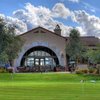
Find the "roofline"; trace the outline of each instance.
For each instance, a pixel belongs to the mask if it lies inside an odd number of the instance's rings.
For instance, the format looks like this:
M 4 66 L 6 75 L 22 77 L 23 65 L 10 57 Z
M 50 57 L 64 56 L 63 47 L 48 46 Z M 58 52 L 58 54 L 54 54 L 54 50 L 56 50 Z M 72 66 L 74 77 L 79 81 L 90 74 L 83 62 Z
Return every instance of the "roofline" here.
M 19 35 L 20 36 L 24 35 L 30 32 L 39 28 L 41 28 L 53 34 L 65 39 L 66 41 L 67 39 L 67 38 L 60 35 L 47 29 L 43 27 L 39 26 L 37 27 L 32 29 L 24 33 Z
M 56 33 L 45 28 L 40 26 L 37 27 L 32 29 L 22 34 L 21 34 L 17 36 L 21 36 L 30 32 L 39 28 L 41 28 L 53 34 L 65 39 L 66 40 L 68 40 L 69 37 L 64 37 Z M 100 39 L 98 37 L 92 36 L 80 36 L 80 38 L 97 38 L 100 42 Z
M 80 36 L 80 38 L 98 38 L 96 39 L 100 40 L 98 37 L 94 36 Z M 70 37 L 65 37 L 68 38 Z

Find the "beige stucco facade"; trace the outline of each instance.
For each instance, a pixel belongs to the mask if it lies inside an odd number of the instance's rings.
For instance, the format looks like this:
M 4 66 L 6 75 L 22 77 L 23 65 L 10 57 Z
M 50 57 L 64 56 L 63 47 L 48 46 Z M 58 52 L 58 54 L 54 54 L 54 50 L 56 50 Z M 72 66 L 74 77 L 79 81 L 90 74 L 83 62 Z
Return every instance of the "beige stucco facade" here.
M 34 47 L 39 46 L 46 47 L 52 50 L 56 55 L 59 61 L 59 65 L 66 67 L 64 66 L 66 66 L 66 62 L 67 62 L 65 50 L 66 44 L 67 39 L 55 33 L 41 27 L 37 27 L 39 28 L 36 28 L 21 35 L 20 36 L 24 42 L 24 44 L 17 58 L 15 59 L 14 64 L 15 67 L 20 66 L 21 61 L 24 54 L 30 49 Z

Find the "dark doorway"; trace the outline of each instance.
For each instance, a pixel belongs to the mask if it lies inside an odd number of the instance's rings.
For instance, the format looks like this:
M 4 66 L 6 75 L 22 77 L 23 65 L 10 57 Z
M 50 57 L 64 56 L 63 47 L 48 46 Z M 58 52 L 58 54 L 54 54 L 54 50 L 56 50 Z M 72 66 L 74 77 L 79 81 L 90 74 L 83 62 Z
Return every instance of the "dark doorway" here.
M 19 65 L 23 66 L 27 66 L 31 67 L 38 66 L 49 66 L 54 67 L 58 65 L 59 65 L 59 61 L 55 53 L 50 49 L 46 47 L 41 46 L 38 46 L 34 47 L 28 50 L 24 55 L 21 61 L 21 64 Z

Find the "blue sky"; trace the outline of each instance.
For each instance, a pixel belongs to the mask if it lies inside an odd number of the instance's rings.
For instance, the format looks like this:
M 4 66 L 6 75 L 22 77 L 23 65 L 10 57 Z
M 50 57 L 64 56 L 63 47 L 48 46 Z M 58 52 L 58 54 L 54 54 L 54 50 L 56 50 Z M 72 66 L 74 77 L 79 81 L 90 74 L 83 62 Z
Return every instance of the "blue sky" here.
M 10 22 L 14 24 L 15 22 L 16 24 L 16 25 L 19 29 L 17 29 L 18 31 L 23 33 L 24 32 L 23 30 L 28 31 L 29 30 L 39 25 L 40 25 L 49 29 L 52 30 L 55 24 L 60 24 L 63 30 L 63 32 L 62 34 L 67 36 L 69 34 L 68 32 L 72 27 L 76 27 L 81 33 L 81 35 L 91 35 L 95 36 L 100 37 L 100 26 L 99 28 L 100 22 L 100 0 L 0 0 L 0 13 L 2 17 L 3 15 L 5 20 Z M 45 17 L 42 15 L 43 17 L 43 23 L 40 22 L 41 18 L 37 15 L 39 15 L 39 13 L 41 14 L 45 14 Z M 23 29 L 22 31 L 21 29 L 22 27 L 19 27 L 23 25 Z M 50 25 L 49 20 L 50 22 L 52 21 L 51 25 Z M 33 21 L 36 24 L 32 24 Z M 32 18 L 36 19 L 34 21 Z M 47 12 L 51 11 L 50 12 L 50 13 Z M 31 22 L 31 18 L 32 20 L 32 22 Z M 18 24 L 16 23 L 17 21 L 18 23 Z M 40 11 L 39 10 L 40 8 Z M 45 22 L 46 21 L 48 22 Z M 87 27 L 88 26 L 90 27 Z
M 66 7 L 70 8 L 72 10 L 78 10 L 83 9 L 92 14 L 94 14 L 99 17 L 100 17 L 100 13 L 99 15 L 100 11 L 100 0 L 80 0 L 79 3 L 72 2 L 69 0 L 9 0 L 11 1 L 7 0 L 0 0 L 0 12 L 6 14 L 7 15 L 11 15 L 13 11 L 24 7 L 25 5 L 25 3 L 29 2 L 35 6 L 40 6 L 41 5 L 46 7 L 51 8 L 57 3 L 60 2 L 64 3 Z M 91 11 L 91 9 L 95 9 L 97 11 L 95 13 Z M 86 10 L 85 6 L 87 6 L 83 4 L 85 3 L 89 5 Z M 90 5 L 90 9 L 89 7 Z

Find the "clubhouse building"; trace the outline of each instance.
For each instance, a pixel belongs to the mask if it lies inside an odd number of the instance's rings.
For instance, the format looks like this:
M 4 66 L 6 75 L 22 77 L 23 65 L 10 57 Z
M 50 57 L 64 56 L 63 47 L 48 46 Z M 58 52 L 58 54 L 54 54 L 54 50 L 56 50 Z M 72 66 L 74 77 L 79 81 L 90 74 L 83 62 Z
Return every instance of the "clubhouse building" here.
M 23 66 L 28 66 L 29 68 L 33 68 L 33 71 L 36 66 L 42 66 L 43 71 L 44 70 L 49 69 L 47 70 L 51 70 L 55 67 L 59 65 L 63 67 L 61 68 L 66 68 L 67 70 L 68 55 L 67 57 L 65 49 L 66 47 L 66 43 L 67 43 L 69 39 L 70 38 L 61 36 L 61 30 L 59 25 L 57 25 L 54 30 L 54 32 L 53 32 L 42 27 L 38 27 L 31 30 L 25 33 L 20 35 L 20 37 L 21 37 L 23 41 L 24 39 L 24 44 L 18 56 L 15 60 L 14 63 L 14 67 L 22 66 L 25 67 Z M 99 42 L 100 44 L 100 40 L 98 38 L 91 36 L 87 36 L 85 37 L 81 37 L 81 42 L 86 46 L 93 49 L 96 49 L 96 46 Z

